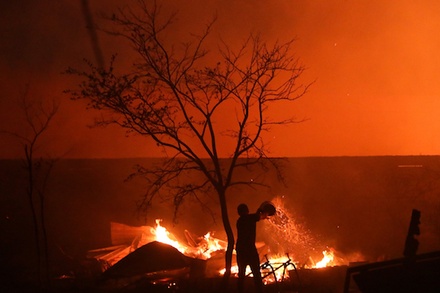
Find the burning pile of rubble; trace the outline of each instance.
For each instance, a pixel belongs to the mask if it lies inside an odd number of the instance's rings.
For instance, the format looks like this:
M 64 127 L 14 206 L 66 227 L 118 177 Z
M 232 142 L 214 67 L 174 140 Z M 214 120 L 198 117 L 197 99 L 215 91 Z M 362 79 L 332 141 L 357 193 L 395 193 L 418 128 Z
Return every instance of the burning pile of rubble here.
M 226 241 L 213 237 L 210 232 L 201 237 L 194 237 L 189 231 L 185 231 L 186 243 L 179 241 L 166 228 L 161 225 L 161 220 L 156 220 L 156 227 L 145 226 L 133 227 L 118 223 L 111 223 L 112 239 L 114 246 L 90 251 L 87 257 L 98 260 L 102 265 L 102 279 L 131 278 L 137 276 L 147 277 L 152 279 L 171 278 L 194 275 L 208 277 L 219 276 L 224 273 L 224 256 L 227 245 Z M 324 250 L 322 259 L 314 262 L 309 255 L 307 264 L 300 264 L 288 254 L 290 249 L 302 249 L 311 243 L 309 234 L 300 231 L 290 215 L 282 205 L 282 201 L 276 200 L 277 208 L 277 213 L 270 222 L 268 229 L 272 229 L 271 234 L 282 231 L 284 241 L 297 245 L 293 247 L 286 247 L 282 253 L 277 249 L 278 255 L 272 254 L 270 247 L 264 243 L 260 242 L 256 244 L 260 255 L 263 260 L 261 265 L 265 283 L 270 283 L 285 279 L 290 277 L 289 271 L 296 270 L 297 266 L 301 268 L 320 268 L 328 266 L 345 265 L 344 260 L 335 257 L 335 251 L 330 248 Z M 233 265 L 232 270 L 233 275 L 237 273 L 237 267 Z
M 298 288 L 314 287 L 335 288 L 339 292 L 344 286 L 344 292 L 351 290 L 352 283 L 346 281 L 354 279 L 360 288 L 364 286 L 381 286 L 391 280 L 393 286 L 405 289 L 410 286 L 425 286 L 422 288 L 438 288 L 438 265 L 440 257 L 438 252 L 418 256 L 411 259 L 400 259 L 370 264 L 362 261 L 362 255 L 348 258 L 340 257 L 335 249 L 328 247 L 320 250 L 316 240 L 304 227 L 297 223 L 279 199 L 275 199 L 276 213 L 269 221 L 265 221 L 265 230 L 271 241 L 255 243 L 262 261 L 260 266 L 264 283 L 270 286 L 279 284 L 287 279 Z M 213 237 L 210 232 L 199 238 L 184 230 L 186 242 L 179 241 L 161 224 L 161 220 L 156 220 L 156 227 L 145 226 L 133 227 L 118 223 L 111 223 L 112 239 L 114 246 L 90 251 L 87 258 L 101 264 L 101 281 L 109 284 L 111 289 L 132 286 L 141 282 L 156 285 L 176 286 L 182 280 L 198 280 L 212 278 L 219 279 L 224 273 L 225 252 L 227 247 L 226 241 Z M 232 276 L 236 276 L 238 269 L 234 265 L 235 257 L 233 257 Z M 311 256 L 311 252 L 322 252 L 322 258 Z M 408 278 L 405 284 L 400 281 L 402 274 Z M 424 279 L 427 271 L 431 274 L 429 279 Z M 248 275 L 252 275 L 249 269 Z
M 161 220 L 156 219 L 156 227 L 144 226 L 134 227 L 112 222 L 111 224 L 112 242 L 115 246 L 88 251 L 88 258 L 95 258 L 106 264 L 103 270 L 112 266 L 128 255 L 147 244 L 155 241 L 166 244 L 176 249 L 182 254 L 191 258 L 205 260 L 212 258 L 215 253 L 224 252 L 226 248 L 226 242 L 211 236 L 211 233 L 207 233 L 202 237 L 194 238 L 189 231 L 185 231 L 187 243 L 179 242 L 165 227 L 161 226 Z M 128 239 L 131 245 L 124 244 Z

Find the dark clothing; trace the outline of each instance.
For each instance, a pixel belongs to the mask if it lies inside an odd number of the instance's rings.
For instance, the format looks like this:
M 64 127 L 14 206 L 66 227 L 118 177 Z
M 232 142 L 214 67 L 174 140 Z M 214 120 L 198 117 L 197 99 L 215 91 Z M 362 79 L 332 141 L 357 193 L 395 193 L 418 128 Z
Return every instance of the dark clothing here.
M 246 251 L 252 248 L 256 250 L 255 244 L 256 238 L 256 224 L 260 219 L 259 214 L 247 214 L 239 217 L 236 224 L 238 237 L 237 235 L 236 251 Z
M 238 271 L 238 291 L 243 293 L 245 274 L 247 265 L 250 266 L 253 276 L 257 292 L 262 292 L 263 288 L 262 277 L 261 277 L 259 256 L 255 245 L 256 237 L 256 224 L 260 219 L 259 214 L 250 214 L 246 215 L 241 215 L 236 224 L 237 228 L 237 241 L 236 246 Z

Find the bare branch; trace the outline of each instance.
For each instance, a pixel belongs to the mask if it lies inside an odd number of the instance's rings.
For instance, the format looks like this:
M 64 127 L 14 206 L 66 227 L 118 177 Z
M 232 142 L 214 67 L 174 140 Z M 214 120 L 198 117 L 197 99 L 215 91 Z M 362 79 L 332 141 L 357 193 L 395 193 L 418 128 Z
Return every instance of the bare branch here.
M 116 124 L 126 129 L 128 133 L 134 132 L 153 139 L 159 147 L 170 152 L 170 156 L 162 165 L 151 168 L 137 167 L 136 174 L 145 177 L 149 186 L 141 203 L 141 209 L 150 206 L 155 198 L 173 201 L 176 207 L 173 215 L 177 216 L 179 206 L 189 198 L 200 200 L 202 194 L 214 192 L 218 195 L 224 227 L 228 236 L 228 257 L 232 255 L 233 233 L 229 223 L 226 201 L 227 190 L 232 186 L 244 184 L 263 187 L 263 182 L 246 182 L 234 176 L 237 169 L 254 167 L 269 159 L 267 146 L 264 142 L 265 135 L 272 127 L 300 122 L 287 111 L 287 117 L 280 113 L 271 113 L 270 109 L 279 104 L 285 108 L 306 94 L 311 84 L 297 84 L 305 69 L 291 52 L 294 41 L 269 45 L 257 35 L 250 35 L 236 51 L 224 41 L 217 62 L 210 60 L 206 46 L 207 40 L 213 29 L 215 18 L 207 24 L 200 34 L 192 34 L 188 42 L 173 42 L 170 33 L 176 20 L 174 12 L 166 18 L 162 18 L 163 9 L 154 1 L 151 5 L 144 1 L 139 1 L 138 7 L 121 9 L 107 19 L 112 26 L 107 32 L 128 41 L 137 56 L 131 68 L 121 73 L 116 70 L 116 56 L 112 58 L 108 68 L 99 68 L 87 61 L 88 70 L 82 71 L 70 68 L 68 73 L 80 76 L 82 81 L 77 89 L 68 91 L 74 99 L 87 99 L 89 106 L 110 113 L 99 124 Z M 224 119 L 235 119 L 233 126 L 225 126 Z

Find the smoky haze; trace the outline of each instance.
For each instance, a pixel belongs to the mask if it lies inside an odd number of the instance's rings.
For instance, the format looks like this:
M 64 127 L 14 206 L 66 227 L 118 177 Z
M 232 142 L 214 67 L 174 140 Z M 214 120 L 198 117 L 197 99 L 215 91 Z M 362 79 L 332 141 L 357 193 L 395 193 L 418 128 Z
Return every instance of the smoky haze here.
M 183 38 L 199 30 L 215 13 L 217 21 L 209 44 L 214 44 L 221 38 L 234 46 L 246 38 L 250 32 L 260 32 L 267 41 L 296 39 L 294 52 L 307 68 L 302 80 L 306 82 L 316 81 L 308 94 L 290 109 L 280 109 L 308 121 L 285 128 L 276 128 L 266 137 L 274 155 L 291 157 L 312 156 L 406 155 L 437 154 L 440 142 L 438 116 L 440 107 L 439 94 L 440 61 L 437 53 L 440 48 L 440 18 L 440 3 L 434 0 L 393 2 L 376 0 L 346 1 L 335 0 L 319 1 L 282 0 L 278 1 L 190 1 L 165 1 L 164 12 L 178 10 L 178 25 L 174 35 Z M 88 2 L 93 22 L 103 25 L 98 13 L 113 11 L 120 1 L 38 1 L 22 0 L 17 1 L 3 1 L 0 5 L 0 35 L 3 41 L 0 46 L 0 83 L 2 98 L 0 102 L 0 128 L 15 132 L 23 131 L 21 116 L 16 101 L 25 84 L 29 84 L 32 95 L 46 99 L 56 98 L 62 101 L 59 113 L 44 142 L 48 151 L 54 155 L 76 158 L 148 157 L 161 155 L 149 140 L 134 136 L 126 138 L 124 132 L 116 127 L 104 129 L 88 128 L 98 113 L 85 110 L 85 103 L 71 101 L 62 91 L 77 84 L 73 77 L 61 74 L 68 66 L 81 67 L 83 58 L 94 60 L 99 43 L 105 64 L 113 53 L 126 57 L 132 53 L 124 43 L 97 32 L 98 43 L 91 43 L 90 19 L 84 17 L 84 3 Z M 3 137 L 0 143 L 0 156 L 4 158 L 19 157 L 22 151 L 13 139 Z M 124 1 L 125 5 L 136 1 Z
M 402 257 L 403 249 L 412 209 L 416 208 L 422 212 L 419 254 L 440 249 L 438 209 L 440 205 L 438 197 L 440 170 L 440 158 L 436 156 L 297 158 L 287 160 L 284 165 L 285 185 L 277 181 L 275 173 L 269 169 L 262 178 L 267 188 L 240 188 L 230 190 L 228 194 L 228 206 L 230 218 L 235 234 L 236 208 L 239 203 L 246 203 L 252 212 L 265 200 L 281 201 L 284 211 L 289 214 L 295 231 L 285 231 L 281 237 L 267 221 L 258 224 L 258 240 L 267 243 L 273 252 L 287 252 L 302 263 L 310 255 L 318 256 L 324 249 L 331 247 L 342 257 L 361 256 L 362 260 L 372 261 Z M 215 195 L 207 204 L 212 214 L 193 201 L 185 201 L 178 215 L 177 222 L 173 224 L 173 208 L 170 202 L 155 201 L 146 217 L 136 212 L 136 205 L 142 197 L 145 186 L 141 180 L 124 181 L 133 170 L 133 165 L 139 163 L 148 166 L 153 160 L 111 159 L 95 160 L 62 160 L 58 162 L 50 179 L 46 203 L 49 242 L 71 255 L 82 255 L 89 249 L 111 246 L 110 223 L 115 222 L 133 226 L 147 225 L 155 227 L 155 219 L 163 219 L 162 225 L 185 242 L 184 230 L 200 236 L 212 231 L 215 237 L 226 240 Z M 31 224 L 22 182 L 24 175 L 18 160 L 2 160 L 0 165 L 2 198 L 1 212 L 2 230 L 8 237 L 3 238 L 2 245 L 9 249 L 8 243 L 14 247 L 12 254 L 18 257 L 28 249 L 28 242 L 23 240 L 32 238 Z M 252 180 L 256 173 L 240 173 L 241 180 Z

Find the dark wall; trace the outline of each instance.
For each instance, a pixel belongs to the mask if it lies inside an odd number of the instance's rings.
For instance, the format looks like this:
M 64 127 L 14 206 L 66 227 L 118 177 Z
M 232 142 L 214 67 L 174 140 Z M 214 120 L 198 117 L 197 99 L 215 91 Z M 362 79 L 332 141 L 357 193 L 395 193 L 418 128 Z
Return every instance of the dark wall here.
M 304 158 L 292 159 L 288 173 L 291 182 L 286 190 L 293 209 L 304 219 L 308 227 L 317 235 L 321 235 L 325 242 L 343 251 L 350 252 L 358 251 L 372 258 L 401 256 L 411 214 L 413 208 L 421 210 L 422 214 L 419 252 L 440 249 L 440 216 L 438 212 L 440 207 L 440 164 L 439 157 L 431 156 L 424 156 L 405 157 L 393 156 L 391 157 L 351 157 L 329 158 Z

